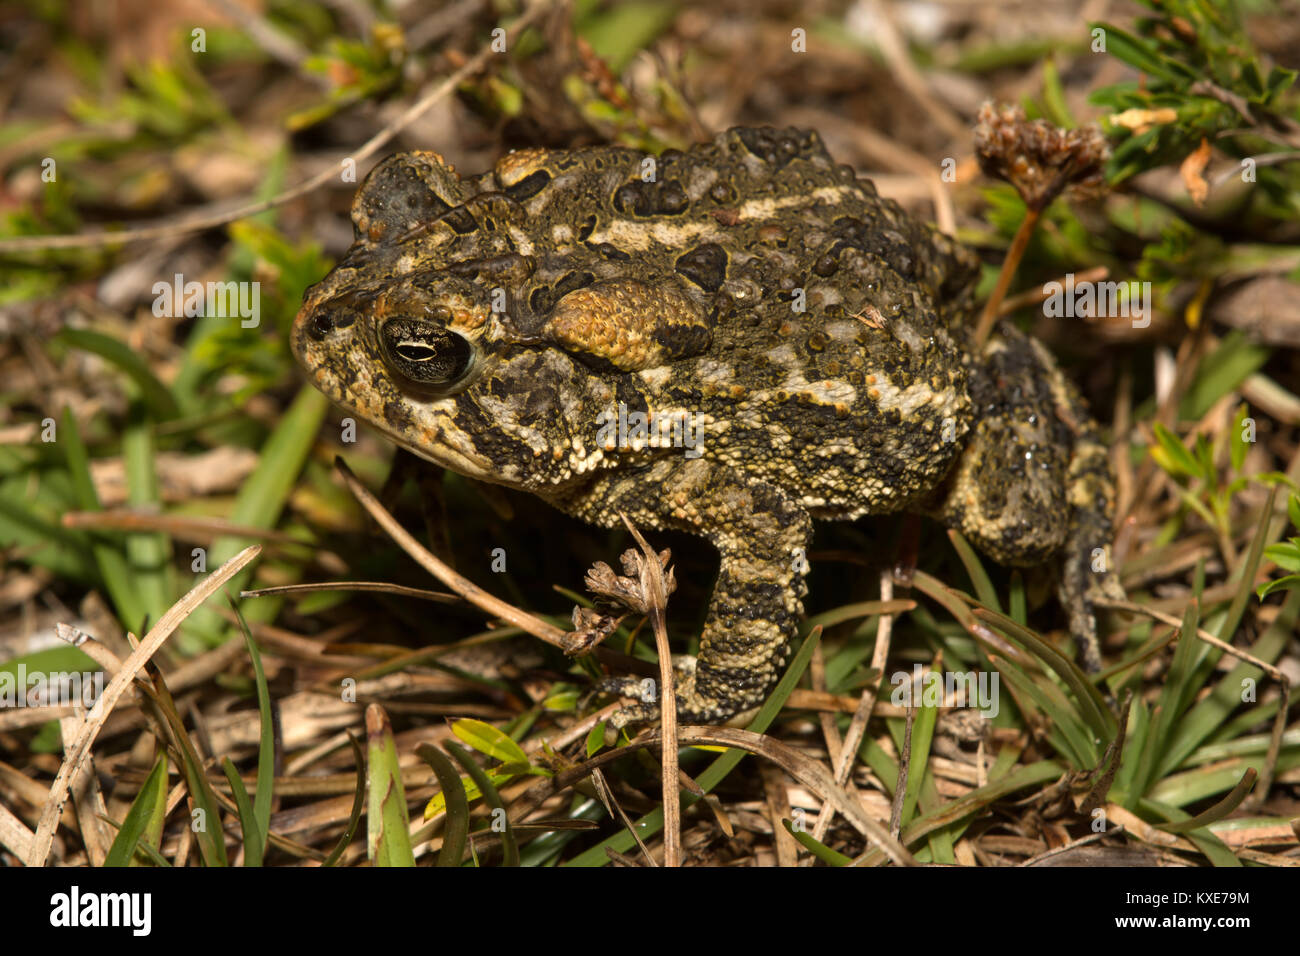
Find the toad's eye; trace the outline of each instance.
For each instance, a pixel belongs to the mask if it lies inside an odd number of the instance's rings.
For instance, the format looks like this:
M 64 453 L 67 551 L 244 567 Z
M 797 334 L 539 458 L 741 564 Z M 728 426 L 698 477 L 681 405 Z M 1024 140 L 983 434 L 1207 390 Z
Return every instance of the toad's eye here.
M 379 330 L 385 363 L 402 384 L 418 391 L 440 396 L 450 394 L 467 385 L 476 362 L 475 348 L 469 340 L 439 324 L 408 318 L 396 318 L 385 321 Z

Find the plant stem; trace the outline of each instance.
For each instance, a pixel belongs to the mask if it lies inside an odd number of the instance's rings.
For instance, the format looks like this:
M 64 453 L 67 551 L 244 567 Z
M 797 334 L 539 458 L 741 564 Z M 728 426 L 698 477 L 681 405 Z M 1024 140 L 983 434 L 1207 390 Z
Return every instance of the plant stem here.
M 1007 252 L 995 287 L 985 305 L 975 332 L 974 341 L 977 350 L 981 349 L 991 332 L 1001 304 L 1009 288 L 1011 281 L 1026 250 L 1041 213 L 1041 208 L 1029 206 Z

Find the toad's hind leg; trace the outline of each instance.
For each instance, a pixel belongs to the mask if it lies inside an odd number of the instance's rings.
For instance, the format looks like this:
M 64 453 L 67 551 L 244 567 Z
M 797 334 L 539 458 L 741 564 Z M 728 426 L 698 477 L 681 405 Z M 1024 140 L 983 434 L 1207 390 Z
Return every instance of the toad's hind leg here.
M 1004 323 L 987 344 L 983 358 L 969 368 L 969 388 L 978 421 L 935 509 L 940 518 L 972 540 L 983 551 L 1003 565 L 1026 567 L 1055 563 L 1058 567 L 1058 596 L 1065 609 L 1085 667 L 1095 673 L 1101 665 L 1093 601 L 1098 597 L 1123 597 L 1110 565 L 1114 484 L 1105 449 L 1082 399 L 1041 344 Z
M 1112 562 L 1112 545 L 1116 502 L 1115 479 L 1106 448 L 1082 398 L 1070 382 L 1053 366 L 1051 381 L 1059 415 L 1075 435 L 1066 483 L 1070 511 L 1066 539 L 1060 553 L 1059 599 L 1069 615 L 1071 630 L 1080 641 L 1084 665 L 1092 674 L 1101 670 L 1100 644 L 1096 628 L 1095 603 L 1098 599 L 1124 600 L 1126 596 Z M 1035 348 L 1046 357 L 1046 349 L 1035 340 Z

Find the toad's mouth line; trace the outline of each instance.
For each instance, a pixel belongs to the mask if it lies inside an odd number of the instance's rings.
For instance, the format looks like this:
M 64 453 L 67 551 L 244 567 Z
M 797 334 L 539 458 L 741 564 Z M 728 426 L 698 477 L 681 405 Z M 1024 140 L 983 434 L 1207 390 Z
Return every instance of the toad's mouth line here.
M 420 458 L 472 479 L 498 484 L 506 484 L 500 477 L 491 473 L 484 463 L 477 462 L 442 444 L 435 442 L 431 446 L 436 451 L 431 451 L 429 446 L 422 446 L 402 437 L 375 423 L 375 427 L 397 446 L 405 449 Z
M 444 430 L 436 426 L 419 426 L 418 434 L 412 435 L 399 430 L 389 423 L 378 410 L 369 408 L 363 403 L 356 401 L 355 396 L 339 397 L 336 392 L 326 391 L 340 407 L 361 417 L 374 429 L 394 444 L 425 460 L 467 477 L 498 484 L 506 484 L 499 475 L 494 474 L 486 460 L 465 453 L 446 442 Z

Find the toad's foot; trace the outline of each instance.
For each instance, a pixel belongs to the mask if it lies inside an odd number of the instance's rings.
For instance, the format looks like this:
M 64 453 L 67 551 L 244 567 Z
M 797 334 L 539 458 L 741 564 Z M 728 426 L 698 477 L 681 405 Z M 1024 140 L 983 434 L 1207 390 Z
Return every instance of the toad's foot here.
M 685 655 L 674 657 L 674 693 L 679 723 L 720 724 L 742 713 L 731 702 L 704 694 L 697 681 L 697 658 Z M 600 681 L 595 688 L 598 693 L 617 695 L 635 699 L 636 703 L 623 707 L 612 715 L 610 723 L 619 730 L 626 726 L 657 721 L 661 715 L 659 682 L 653 678 L 615 677 Z

